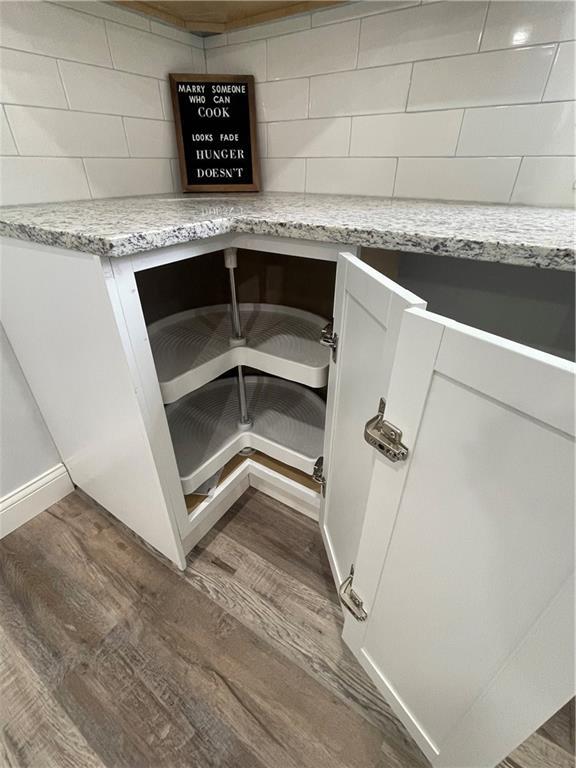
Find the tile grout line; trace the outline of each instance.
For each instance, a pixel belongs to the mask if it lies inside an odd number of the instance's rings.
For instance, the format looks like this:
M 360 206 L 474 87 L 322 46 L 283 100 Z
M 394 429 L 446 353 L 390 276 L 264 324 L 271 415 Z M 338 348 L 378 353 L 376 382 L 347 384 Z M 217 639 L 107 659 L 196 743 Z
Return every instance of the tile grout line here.
M 60 65 L 60 59 L 55 59 L 57 71 L 58 71 L 59 79 L 64 95 L 67 105 L 67 109 L 61 111 L 71 111 L 71 104 L 70 100 L 65 84 Z
M 84 172 L 89 193 L 92 200 L 96 199 L 93 192 L 89 177 L 88 171 L 86 165 L 85 158 L 80 158 Z
M 492 0 L 488 0 L 485 13 L 484 18 L 479 37 L 477 53 L 481 53 L 482 44 L 484 39 L 488 17 L 491 8 L 491 4 Z
M 162 95 L 161 81 L 158 81 L 158 91 L 160 103 L 160 106 L 164 122 L 166 119 L 166 113 L 163 100 Z
M 556 45 L 556 49 L 555 54 L 552 60 L 549 71 L 544 84 L 541 96 L 539 103 L 550 103 L 544 101 L 544 97 L 556 62 L 559 55 L 560 47 L 560 41 Z
M 9 120 L 4 104 L 0 104 L 11 137 L 12 137 L 13 142 L 16 149 L 16 156 L 21 156 L 21 154 L 16 139 L 15 134 Z
M 576 104 L 576 99 L 558 99 L 549 101 L 541 101 L 478 105 L 462 105 L 431 109 L 414 110 L 408 111 L 378 112 L 287 118 L 280 120 L 258 120 L 257 123 L 263 125 L 269 125 L 290 123 L 298 121 L 335 120 L 360 118 L 375 118 L 402 115 L 416 116 L 420 115 L 453 112 L 464 110 L 496 109 L 551 105 L 556 104 Z M 116 113 L 57 106 L 15 102 L 4 102 L 5 105 L 29 109 L 76 113 L 90 115 L 98 115 L 110 117 L 126 117 L 153 122 L 171 123 L 175 121 L 168 117 L 152 117 L 135 114 Z M 157 80 L 160 87 L 164 80 Z M 65 97 L 68 102 L 67 94 L 64 87 Z
M 347 153 L 346 157 L 351 157 L 352 140 L 353 124 L 353 118 L 349 116 L 349 127 L 348 146 Z
M 395 157 L 396 161 L 394 175 L 392 188 L 391 195 L 392 198 L 396 197 L 396 184 L 399 166 L 400 157 Z
M 115 71 L 116 69 L 115 59 L 112 51 L 112 47 L 110 41 L 108 26 L 107 22 L 104 20 L 104 26 L 105 36 L 110 56 L 110 59 L 112 63 L 112 67 Z
M 410 95 L 412 84 L 414 69 L 414 62 L 411 62 L 411 66 L 409 80 L 404 109 L 404 113 L 408 113 L 408 108 Z
M 494 160 L 527 158 L 558 159 L 556 158 L 571 159 L 575 156 L 568 154 L 554 154 L 524 155 L 516 153 L 503 155 L 463 155 L 456 157 L 452 154 L 436 155 L 432 154 L 418 155 L 354 155 L 350 156 L 344 155 L 311 155 L 301 156 L 287 155 L 268 157 L 263 159 L 278 160 L 326 159 L 336 160 L 349 159 L 353 160 L 360 159 L 374 160 L 399 158 L 404 159 L 448 160 L 459 159 Z M 170 160 L 179 158 L 159 155 L 133 155 L 129 156 L 119 155 L 54 155 L 22 154 L 21 158 L 38 159 L 80 159 L 84 158 L 95 160 Z
M 525 156 L 522 156 L 518 165 L 518 167 L 512 186 L 510 194 L 508 200 L 508 204 L 512 204 L 512 201 L 520 173 L 521 168 L 524 162 Z
M 126 144 L 126 150 L 128 154 L 128 158 L 131 158 L 132 156 L 130 145 L 128 138 L 127 130 L 125 121 L 126 119 L 123 115 L 121 118 L 123 128 L 123 132 Z
M 380 155 L 354 155 L 350 156 L 344 155 L 303 155 L 299 156 L 291 155 L 280 155 L 267 158 L 273 160 L 301 160 L 306 158 L 311 159 L 337 160 L 348 159 L 367 159 L 371 160 L 390 159 L 400 158 L 404 159 L 449 160 L 459 159 L 478 160 L 495 160 L 518 159 L 522 157 L 551 159 L 558 158 L 570 158 L 574 155 L 558 154 L 532 155 L 524 155 L 517 153 L 516 154 L 496 155 L 474 155 L 470 154 L 457 156 L 457 157 L 452 154 L 433 154 L 415 155 L 406 154 L 400 155 L 396 154 Z
M 355 63 L 352 71 L 356 71 L 358 68 L 360 53 L 361 32 L 364 21 L 364 17 L 358 20 L 358 29 L 356 41 L 356 48 Z
M 463 109 L 456 143 L 454 151 L 454 157 L 459 157 L 458 150 L 461 138 L 466 112 L 466 109 Z
M 116 118 L 121 117 L 129 117 L 133 119 L 143 120 L 152 122 L 169 123 L 174 123 L 173 119 L 158 117 L 151 117 L 134 114 L 114 113 L 102 111 L 97 111 L 74 108 L 70 107 L 50 106 L 25 103 L 3 102 L 7 106 L 26 109 L 41 110 L 59 112 L 69 112 L 73 114 L 95 115 L 100 116 Z M 67 94 L 64 88 L 64 94 L 68 102 Z M 160 83 L 163 81 L 157 81 Z

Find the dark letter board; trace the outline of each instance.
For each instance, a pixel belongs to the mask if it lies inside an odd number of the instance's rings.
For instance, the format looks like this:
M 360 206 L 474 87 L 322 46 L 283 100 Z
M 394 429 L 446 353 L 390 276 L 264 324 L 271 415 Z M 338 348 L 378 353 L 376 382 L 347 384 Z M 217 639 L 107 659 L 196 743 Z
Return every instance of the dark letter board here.
M 257 153 L 254 96 L 254 77 L 247 75 L 212 75 L 170 74 L 170 81 L 180 165 L 182 187 L 184 191 L 214 192 L 259 191 L 260 183 Z

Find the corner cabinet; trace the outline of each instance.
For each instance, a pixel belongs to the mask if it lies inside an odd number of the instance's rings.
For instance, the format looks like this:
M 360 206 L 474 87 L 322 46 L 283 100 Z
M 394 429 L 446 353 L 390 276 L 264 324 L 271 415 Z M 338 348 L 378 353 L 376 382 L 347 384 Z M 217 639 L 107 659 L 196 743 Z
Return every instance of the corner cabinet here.
M 251 484 L 318 520 L 345 613 L 343 638 L 433 765 L 454 768 L 493 767 L 574 695 L 574 364 L 430 313 L 422 300 L 334 244 L 247 235 L 228 235 L 114 259 L 11 240 L 3 240 L 3 323 L 73 481 L 163 555 L 184 569 L 186 554 Z M 252 260 L 253 272 L 236 287 L 235 270 L 244 258 Z M 199 297 L 189 307 L 174 299 L 187 287 Z M 298 307 L 282 287 L 291 282 L 292 294 L 308 298 Z

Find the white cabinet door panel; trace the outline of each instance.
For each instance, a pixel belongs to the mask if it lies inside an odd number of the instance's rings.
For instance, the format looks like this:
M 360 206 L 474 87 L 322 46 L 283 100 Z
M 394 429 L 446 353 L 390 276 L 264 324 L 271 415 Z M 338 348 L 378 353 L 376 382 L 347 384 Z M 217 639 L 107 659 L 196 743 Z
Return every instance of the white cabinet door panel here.
M 325 502 L 321 511 L 321 527 L 335 579 L 339 584 L 349 571 L 357 549 L 368 492 L 374 454 L 363 438 L 364 425 L 377 409 L 380 397 L 387 397 L 388 384 L 403 311 L 412 306 L 424 307 L 425 303 L 352 255 L 339 254 L 334 311 L 334 330 L 338 337 L 336 362 L 331 362 L 330 369 L 324 450 L 324 463 L 327 482 Z
M 439 766 L 482 768 L 496 764 L 573 695 L 573 663 L 568 648 L 572 637 L 573 603 L 564 595 L 564 614 L 553 607 L 569 587 L 574 568 L 574 368 L 573 364 L 416 309 L 405 314 L 390 384 L 385 418 L 401 429 L 410 453 L 406 462 L 391 463 L 375 450 L 365 522 L 356 561 L 354 589 L 362 598 L 369 618 L 362 624 L 347 616 L 344 637 L 432 761 Z M 538 652 L 547 642 L 554 655 L 547 659 Z

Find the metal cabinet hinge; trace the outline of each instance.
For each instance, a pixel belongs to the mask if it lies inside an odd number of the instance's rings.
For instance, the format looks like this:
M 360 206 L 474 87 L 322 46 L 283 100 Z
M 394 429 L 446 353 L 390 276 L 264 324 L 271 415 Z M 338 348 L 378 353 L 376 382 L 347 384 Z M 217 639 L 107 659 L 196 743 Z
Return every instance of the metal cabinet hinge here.
M 326 486 L 326 480 L 323 473 L 323 456 L 319 456 L 314 465 L 312 477 L 315 482 L 319 483 L 321 489 L 321 493 L 323 497 L 325 496 Z
M 377 415 L 369 420 L 365 425 L 364 436 L 369 445 L 375 448 L 392 462 L 403 461 L 407 459 L 408 453 L 408 448 L 401 442 L 402 434 L 401 430 L 391 423 L 384 420 L 385 400 L 381 398 Z
M 339 596 L 343 605 L 354 617 L 358 621 L 365 621 L 368 615 L 364 609 L 362 600 L 352 588 L 354 569 L 352 564 L 349 576 L 341 583 L 339 590 Z
M 334 362 L 336 362 L 338 339 L 338 335 L 333 330 L 333 319 L 321 330 L 320 344 L 328 347 L 332 349 L 332 358 Z

